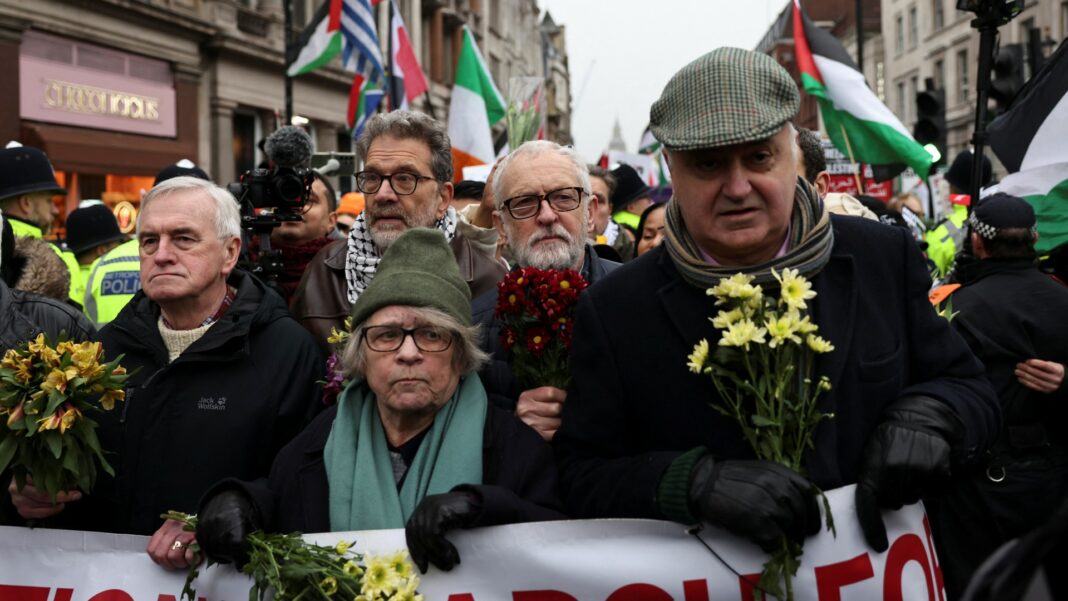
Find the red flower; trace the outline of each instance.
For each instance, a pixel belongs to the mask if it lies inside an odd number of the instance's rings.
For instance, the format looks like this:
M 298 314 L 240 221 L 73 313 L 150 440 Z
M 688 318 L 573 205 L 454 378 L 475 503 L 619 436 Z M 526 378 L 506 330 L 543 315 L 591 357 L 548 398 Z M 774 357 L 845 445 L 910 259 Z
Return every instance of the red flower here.
M 539 355 L 548 343 L 550 339 L 550 332 L 541 326 L 534 326 L 527 331 L 525 343 L 528 350 L 535 355 Z
M 517 341 L 517 335 L 515 330 L 512 327 L 506 326 L 501 329 L 500 335 L 502 346 L 505 351 L 510 351 Z

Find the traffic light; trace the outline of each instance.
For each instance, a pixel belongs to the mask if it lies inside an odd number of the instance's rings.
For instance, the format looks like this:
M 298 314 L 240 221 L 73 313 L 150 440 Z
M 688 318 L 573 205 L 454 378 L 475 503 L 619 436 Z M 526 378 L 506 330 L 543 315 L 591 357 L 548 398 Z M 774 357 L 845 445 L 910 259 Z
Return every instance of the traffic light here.
M 929 88 L 916 94 L 916 113 L 917 117 L 913 134 L 916 141 L 925 146 L 932 145 L 936 147 L 941 157 L 935 164 L 943 164 L 948 151 L 947 144 L 947 132 L 945 110 L 945 90 Z
M 1000 47 L 992 69 L 992 74 L 989 91 L 989 97 L 997 103 L 999 112 L 1006 110 L 1024 83 L 1024 57 L 1023 46 L 1019 44 L 1013 44 Z

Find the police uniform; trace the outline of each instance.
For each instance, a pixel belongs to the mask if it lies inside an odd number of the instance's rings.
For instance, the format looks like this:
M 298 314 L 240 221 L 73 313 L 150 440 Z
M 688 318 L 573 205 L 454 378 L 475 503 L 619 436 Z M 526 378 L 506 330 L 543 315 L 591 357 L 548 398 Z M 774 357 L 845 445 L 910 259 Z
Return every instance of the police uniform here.
M 141 287 L 139 268 L 139 255 L 138 240 L 132 239 L 120 245 L 98 259 L 92 265 L 89 276 L 85 284 L 84 309 L 86 314 L 92 322 L 99 327 L 113 320 L 134 295 Z

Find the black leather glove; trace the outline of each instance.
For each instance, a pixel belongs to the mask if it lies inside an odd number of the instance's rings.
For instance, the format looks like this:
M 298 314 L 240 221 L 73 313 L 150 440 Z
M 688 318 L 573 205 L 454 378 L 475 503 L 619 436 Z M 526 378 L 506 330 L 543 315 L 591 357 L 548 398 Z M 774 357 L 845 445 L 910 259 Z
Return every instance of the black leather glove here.
M 453 491 L 447 493 L 427 496 L 421 501 L 409 519 L 405 527 L 407 545 L 412 559 L 422 573 L 426 573 L 429 561 L 441 570 L 448 571 L 461 562 L 456 549 L 444 536 L 447 531 L 457 528 L 470 526 L 482 511 L 482 500 L 476 493 L 468 491 Z
M 757 544 L 768 553 L 778 550 L 783 536 L 798 543 L 802 542 L 805 536 L 816 534 L 820 530 L 821 518 L 814 486 L 800 474 L 774 462 L 754 460 L 718 460 L 706 455 L 695 466 L 689 488 L 689 499 L 692 512 L 706 521 L 724 528 Z
M 241 490 L 230 488 L 221 490 L 202 502 L 198 517 L 196 539 L 207 558 L 218 563 L 234 563 L 239 570 L 248 562 L 248 554 L 249 548 L 246 539 L 249 534 L 262 529 L 252 500 Z
M 963 438 L 964 426 L 952 409 L 945 403 L 929 397 L 907 396 L 892 403 L 885 409 L 883 420 L 875 430 L 865 448 L 855 494 L 857 515 L 866 541 L 873 550 L 883 553 L 889 546 L 881 514 L 881 508 L 898 509 L 907 504 L 915 503 L 924 495 L 937 490 L 949 475 L 953 450 Z

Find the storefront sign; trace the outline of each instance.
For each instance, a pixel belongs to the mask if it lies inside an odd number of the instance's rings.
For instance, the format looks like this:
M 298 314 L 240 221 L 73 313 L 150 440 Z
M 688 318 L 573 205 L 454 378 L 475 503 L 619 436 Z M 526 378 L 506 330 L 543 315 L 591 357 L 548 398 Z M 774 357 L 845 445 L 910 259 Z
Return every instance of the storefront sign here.
M 20 58 L 20 116 L 26 119 L 164 137 L 174 137 L 176 133 L 176 94 L 173 86 L 150 81 L 53 62 L 22 54 Z

